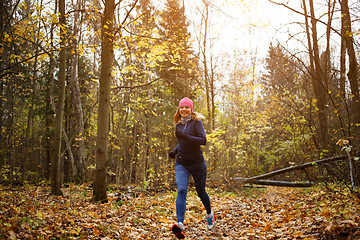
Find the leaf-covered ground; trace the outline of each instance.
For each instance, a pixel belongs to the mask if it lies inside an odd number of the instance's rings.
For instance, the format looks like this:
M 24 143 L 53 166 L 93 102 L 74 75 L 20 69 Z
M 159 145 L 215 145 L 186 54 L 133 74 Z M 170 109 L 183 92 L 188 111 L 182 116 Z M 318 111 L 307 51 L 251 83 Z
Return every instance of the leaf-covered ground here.
M 109 192 L 109 203 L 92 203 L 91 198 L 92 192 L 88 186 L 74 186 L 63 188 L 64 197 L 50 196 L 50 190 L 46 187 L 27 186 L 15 189 L 0 186 L 0 239 L 175 239 L 170 230 L 171 226 L 175 221 L 175 192 L 167 192 L 152 194 L 147 194 L 130 190 Z M 185 226 L 186 239 L 360 239 L 360 205 L 358 199 L 344 190 L 327 192 L 323 189 L 297 189 L 270 187 L 255 196 L 250 196 L 253 189 L 246 188 L 242 190 L 240 194 L 227 193 L 219 190 L 209 190 L 216 219 L 216 226 L 212 231 L 208 231 L 205 224 L 204 209 L 193 190 L 189 191 Z

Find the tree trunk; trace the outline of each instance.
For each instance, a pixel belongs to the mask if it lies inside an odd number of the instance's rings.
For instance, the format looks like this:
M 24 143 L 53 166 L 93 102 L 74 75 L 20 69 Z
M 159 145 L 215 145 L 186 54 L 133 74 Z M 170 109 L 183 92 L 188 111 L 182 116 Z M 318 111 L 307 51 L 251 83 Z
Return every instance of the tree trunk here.
M 345 38 L 343 37 L 341 37 L 341 41 L 340 58 L 340 96 L 341 96 L 343 101 L 345 101 L 346 95 L 345 89 L 346 73 L 345 74 L 346 70 L 346 45 Z M 344 18 L 342 18 L 341 25 L 341 36 L 345 36 L 345 28 L 344 23 L 345 25 Z
M 66 46 L 65 42 L 66 38 L 66 31 L 65 4 L 65 0 L 59 0 L 59 13 L 60 11 L 59 21 L 61 25 L 60 38 L 60 47 L 61 47 L 59 60 L 60 64 L 59 71 L 59 89 L 57 107 L 56 112 L 54 140 L 54 149 L 52 159 L 52 179 L 51 190 L 52 194 L 56 195 L 60 195 L 62 194 L 60 186 L 60 169 L 61 147 L 61 142 L 62 122 L 64 105 L 65 91 L 66 69 Z
M 326 47 L 324 65 L 325 73 L 325 77 L 327 81 L 328 82 L 330 78 L 331 71 L 330 50 L 330 41 L 331 31 L 331 27 L 333 16 L 335 4 L 335 2 L 331 3 L 331 1 L 329 1 L 328 4 L 328 20 L 326 28 Z
M 37 71 L 38 59 L 40 36 L 40 23 L 39 21 L 38 30 L 38 31 L 36 35 L 35 54 L 35 58 L 33 66 L 32 87 L 32 94 L 31 103 L 29 107 L 27 123 L 26 131 L 25 154 L 24 158 L 21 161 L 20 167 L 20 171 L 22 175 L 22 182 L 26 181 L 25 176 L 26 166 L 30 161 L 29 157 L 33 155 L 31 150 L 32 148 L 32 136 L 30 136 L 30 131 L 33 127 L 34 121 L 34 112 L 35 100 L 37 96 L 37 82 L 36 84 L 37 78 Z M 40 7 L 42 7 L 42 1 L 40 1 Z
M 277 186 L 292 187 L 310 187 L 314 186 L 314 184 L 309 182 L 293 182 L 283 181 L 265 180 L 257 180 L 251 183 L 261 185 Z
M 360 120 L 360 100 L 359 95 L 358 72 L 358 66 L 356 57 L 356 53 L 354 47 L 354 43 L 352 35 L 353 35 L 351 25 L 351 21 L 348 3 L 348 0 L 341 0 L 342 26 L 342 38 L 345 42 L 349 58 L 349 68 L 348 77 L 350 85 L 352 96 L 352 116 L 353 114 L 352 122 L 356 129 L 354 136 L 358 135 L 360 131 L 360 127 L 356 127 Z
M 327 86 L 325 84 L 323 72 L 321 68 L 319 53 L 317 38 L 317 29 L 316 25 L 317 21 L 315 18 L 315 14 L 313 4 L 313 0 L 309 0 L 311 19 L 312 30 L 312 34 L 310 36 L 310 28 L 308 23 L 307 14 L 306 2 L 303 0 L 304 9 L 305 17 L 305 22 L 308 41 L 309 48 L 310 64 L 310 68 L 312 79 L 313 88 L 316 101 L 318 120 L 318 131 L 321 149 L 326 149 L 328 146 L 328 123 L 326 107 L 326 98 L 327 94 L 326 90 Z
M 114 0 L 105 0 L 105 10 L 102 22 L 102 36 L 101 63 L 100 85 L 99 94 L 99 99 L 97 140 L 96 141 L 96 168 L 93 195 L 93 199 L 96 201 L 107 201 L 107 196 L 106 192 L 107 184 L 106 178 L 107 172 L 108 147 L 109 135 L 109 120 L 110 98 L 111 76 L 111 72 L 113 64 L 114 55 L 113 48 L 113 27 L 115 4 Z
M 270 178 L 275 176 L 289 172 L 296 170 L 305 169 L 309 167 L 317 166 L 319 164 L 324 164 L 340 160 L 344 160 L 348 159 L 348 155 L 342 155 L 344 156 L 340 156 L 329 158 L 327 158 L 315 161 L 304 163 L 294 166 L 276 170 L 272 172 L 257 176 L 246 178 L 237 177 L 233 178 L 236 180 L 240 180 L 243 183 L 248 183 L 256 181 L 262 179 Z
M 315 77 L 314 81 L 316 87 L 314 88 L 317 100 L 318 112 L 319 127 L 321 146 L 325 150 L 328 146 L 328 123 L 326 106 L 327 87 L 323 72 L 321 66 L 319 54 L 318 42 L 317 37 L 317 20 L 315 19 L 315 15 L 313 3 L 313 0 L 310 0 L 310 11 L 312 18 L 311 17 L 312 29 L 313 51 L 314 56 L 315 70 Z
M 2 121 L 5 120 L 2 116 L 4 116 L 6 105 L 4 101 L 6 98 L 6 85 L 5 81 L 7 80 L 5 76 L 1 76 L 0 79 L 0 136 L 0 166 L 4 166 L 6 162 L 6 153 L 9 145 L 8 144 L 6 138 L 5 130 L 6 126 L 6 121 Z M 0 39 L 4 39 L 4 34 L 8 31 L 11 25 L 7 22 L 10 20 L 9 15 L 11 3 L 10 5 L 8 0 L 0 2 Z M 10 62 L 6 60 L 9 58 L 9 51 L 5 44 L 1 54 L 0 68 L 2 71 L 5 67 Z
M 75 149 L 74 157 L 75 165 L 76 169 L 74 169 L 77 175 L 76 179 L 81 180 L 85 180 L 85 151 L 84 130 L 84 126 L 82 104 L 81 99 L 80 86 L 78 76 L 78 57 L 79 59 L 78 49 L 79 29 L 78 25 L 79 17 L 79 13 L 77 10 L 74 14 L 73 40 L 72 52 L 73 52 L 72 56 L 71 77 L 71 85 L 75 114 L 76 124 L 76 128 Z M 79 1 L 75 5 L 74 9 L 80 9 L 80 5 Z
M 208 22 L 208 4 L 204 1 L 203 1 L 205 8 L 205 12 L 203 16 L 204 31 L 203 38 L 203 46 L 202 53 L 203 57 L 204 73 L 205 88 L 206 94 L 206 99 L 207 107 L 208 115 L 207 113 L 208 119 L 208 124 L 207 128 L 208 132 L 211 132 L 212 128 L 212 116 L 210 94 L 210 88 L 208 72 L 207 59 L 206 51 L 207 47 L 207 42 Z
M 49 67 L 47 79 L 46 103 L 45 132 L 46 137 L 45 140 L 45 155 L 42 168 L 43 170 L 43 177 L 49 180 L 50 180 L 50 176 L 51 156 L 51 144 L 50 138 L 51 140 L 50 131 L 50 125 L 51 125 L 53 121 L 52 117 L 53 113 L 51 106 L 51 97 L 52 93 L 51 92 L 53 88 L 54 83 L 53 85 L 54 62 L 54 58 L 52 54 L 49 57 Z
M 54 112 L 52 108 L 52 103 L 51 99 L 53 98 L 54 80 L 54 68 L 55 66 L 53 53 L 50 53 L 49 58 L 49 66 L 47 78 L 46 94 L 46 98 L 45 103 L 46 104 L 45 131 L 46 138 L 45 139 L 45 155 L 42 166 L 42 173 L 44 178 L 50 180 L 51 176 L 51 160 L 52 162 L 51 155 L 51 144 L 50 127 L 53 122 L 53 116 Z M 54 49 L 54 31 L 55 23 L 52 22 L 50 29 L 50 38 L 51 48 Z M 57 11 L 58 1 L 55 1 L 54 13 L 58 12 Z
M 13 183 L 14 179 L 14 174 L 13 176 L 15 164 L 15 143 L 14 145 L 15 139 L 15 120 L 17 116 L 14 105 L 16 101 L 15 98 L 16 97 L 14 88 L 15 84 L 13 78 L 9 83 L 9 96 L 8 94 L 10 100 L 9 105 L 10 113 L 9 115 L 10 117 L 8 125 L 8 134 L 10 137 L 7 144 L 10 149 L 7 152 L 7 156 L 9 163 L 9 183 Z
M 212 55 L 210 61 L 211 71 L 210 86 L 211 102 L 211 106 L 212 118 L 211 116 L 212 122 L 212 130 L 215 129 L 215 109 L 216 111 L 215 102 L 215 67 L 213 63 L 213 59 Z
M 3 140 L 3 133 L 2 135 L 3 129 L 3 117 L 0 117 L 0 155 L 0 166 L 4 166 L 5 160 L 4 151 L 5 153 L 5 145 L 6 147 L 5 141 L 5 137 Z M 4 113 L 3 106 L 4 85 L 4 82 L 1 78 L 0 83 L 0 116 L 4 116 L 3 113 Z M 0 61 L 0 69 L 3 69 L 3 61 Z
M 68 158 L 69 156 L 70 168 L 71 168 L 70 171 L 71 176 L 69 176 L 68 180 L 70 181 L 72 177 L 76 175 L 76 169 L 74 156 L 72 152 L 71 145 L 70 141 L 69 140 L 66 132 L 65 127 L 62 127 L 62 131 L 64 139 L 66 150 L 67 151 L 69 155 Z
M 339 91 L 340 100 L 343 106 L 344 107 L 340 108 L 343 114 L 342 115 L 347 117 L 346 119 L 348 123 L 347 125 L 347 129 L 343 129 L 349 134 L 351 133 L 350 126 L 351 120 L 349 115 L 348 106 L 346 99 L 346 44 L 345 37 L 346 33 L 345 28 L 345 22 L 343 16 L 341 19 L 341 38 L 340 59 L 340 71 L 339 86 L 340 84 Z

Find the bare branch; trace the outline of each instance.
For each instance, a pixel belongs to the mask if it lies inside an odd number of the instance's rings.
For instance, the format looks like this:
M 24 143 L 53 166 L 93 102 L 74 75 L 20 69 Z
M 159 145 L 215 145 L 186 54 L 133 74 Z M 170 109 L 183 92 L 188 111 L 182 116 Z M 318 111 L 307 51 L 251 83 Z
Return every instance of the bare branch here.
M 1 73 L 3 74 L 1 75 L 0 76 L 0 78 L 3 77 L 3 76 L 9 74 L 6 72 L 7 73 L 2 73 L 3 72 L 4 72 L 13 68 L 19 65 L 32 59 L 42 55 L 45 54 L 50 55 L 50 52 L 48 51 L 44 51 L 42 52 L 25 59 L 7 67 L 2 69 L 0 69 L 0 73 Z M 57 50 L 52 50 L 51 52 L 55 51 L 59 51 Z
M 122 89 L 133 89 L 140 88 L 151 85 L 153 83 L 159 80 L 160 79 L 162 78 L 160 77 L 157 78 L 153 80 L 148 83 L 142 85 L 130 86 L 120 86 L 112 88 L 111 91 Z
M 317 19 L 311 16 L 301 12 L 297 10 L 290 7 L 283 3 L 279 3 L 272 0 L 267 0 L 270 2 L 277 5 L 283 6 L 288 9 L 296 13 L 312 19 L 321 23 L 325 25 L 326 26 L 328 26 L 328 24 L 323 21 L 319 19 Z M 329 26 L 330 29 L 334 31 L 334 32 L 340 36 L 341 36 L 341 33 L 340 33 L 335 29 L 333 27 Z
M 133 4 L 131 8 L 127 13 L 127 14 L 124 19 L 122 23 L 121 22 L 121 27 L 123 25 L 130 15 L 130 14 L 135 7 L 138 1 L 139 0 L 136 0 L 134 4 Z

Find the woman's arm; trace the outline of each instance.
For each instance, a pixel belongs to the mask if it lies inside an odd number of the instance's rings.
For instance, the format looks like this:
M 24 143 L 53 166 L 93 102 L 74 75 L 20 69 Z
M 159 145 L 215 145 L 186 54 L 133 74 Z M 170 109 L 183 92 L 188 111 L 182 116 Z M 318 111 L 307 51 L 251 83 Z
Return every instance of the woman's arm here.
M 187 139 L 193 143 L 201 145 L 206 145 L 207 142 L 206 135 L 202 122 L 200 121 L 195 120 L 195 130 L 196 136 L 188 135 L 187 134 Z

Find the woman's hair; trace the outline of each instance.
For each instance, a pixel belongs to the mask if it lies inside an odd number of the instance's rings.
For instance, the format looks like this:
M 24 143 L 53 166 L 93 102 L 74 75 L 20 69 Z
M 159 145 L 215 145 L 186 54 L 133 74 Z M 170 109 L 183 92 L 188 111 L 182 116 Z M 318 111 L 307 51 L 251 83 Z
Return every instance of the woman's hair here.
M 192 120 L 197 120 L 199 121 L 205 119 L 205 118 L 202 114 L 195 112 L 192 111 Z M 178 108 L 174 116 L 174 125 L 175 125 L 179 122 L 181 121 L 181 116 L 179 110 L 181 108 Z

